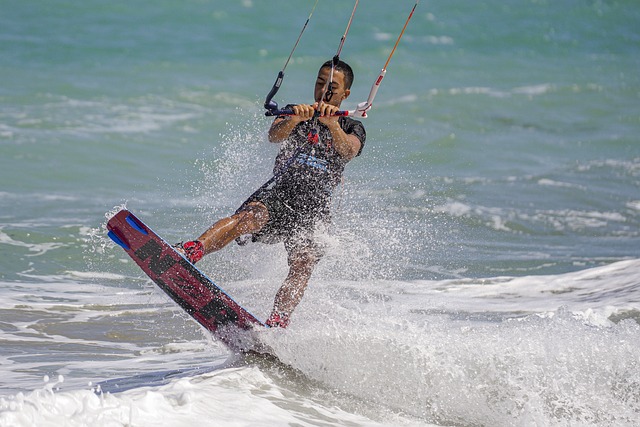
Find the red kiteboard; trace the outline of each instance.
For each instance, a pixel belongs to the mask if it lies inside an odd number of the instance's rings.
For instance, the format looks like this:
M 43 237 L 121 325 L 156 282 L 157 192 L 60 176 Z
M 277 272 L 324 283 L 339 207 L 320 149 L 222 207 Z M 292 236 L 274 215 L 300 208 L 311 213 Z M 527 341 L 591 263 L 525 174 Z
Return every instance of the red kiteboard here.
M 107 222 L 108 236 L 126 251 L 127 253 L 153 281 L 192 317 L 232 350 L 242 352 L 255 350 L 256 342 L 253 332 L 255 327 L 265 327 L 266 325 L 242 307 L 178 252 L 129 211 L 124 208 Z

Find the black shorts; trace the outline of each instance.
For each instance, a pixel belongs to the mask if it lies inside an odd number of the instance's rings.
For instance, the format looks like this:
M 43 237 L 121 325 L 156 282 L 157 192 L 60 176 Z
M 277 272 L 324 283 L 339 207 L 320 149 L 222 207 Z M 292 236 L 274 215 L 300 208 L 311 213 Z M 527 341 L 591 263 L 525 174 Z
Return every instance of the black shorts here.
M 249 197 L 236 212 L 243 211 L 251 202 L 260 202 L 265 205 L 269 213 L 269 220 L 262 229 L 252 235 L 252 241 L 270 244 L 284 242 L 288 250 L 300 246 L 318 246 L 313 237 L 318 227 L 330 224 L 330 202 L 331 196 L 330 192 L 319 190 L 315 187 L 311 190 L 297 187 L 288 182 L 277 182 L 272 185 L 261 188 Z

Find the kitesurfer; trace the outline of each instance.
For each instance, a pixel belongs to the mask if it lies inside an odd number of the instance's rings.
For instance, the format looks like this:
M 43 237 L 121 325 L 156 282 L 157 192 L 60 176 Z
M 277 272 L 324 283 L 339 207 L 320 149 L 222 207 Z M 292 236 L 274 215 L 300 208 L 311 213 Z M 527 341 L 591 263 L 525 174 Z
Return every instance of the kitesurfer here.
M 249 234 L 253 242 L 274 243 L 283 242 L 287 252 L 289 271 L 287 276 L 275 297 L 273 309 L 266 323 L 272 327 L 286 327 L 289 323 L 291 314 L 301 300 L 313 270 L 323 255 L 324 250 L 317 238 L 318 231 L 329 223 L 332 192 L 341 181 L 345 165 L 361 153 L 365 143 L 366 133 L 362 123 L 349 117 L 337 116 L 341 103 L 349 96 L 354 77 L 351 67 L 336 58 L 321 65 L 316 79 L 314 93 L 314 103 L 288 106 L 293 114 L 277 116 L 269 129 L 268 138 L 270 142 L 280 144 L 279 152 L 275 160 L 274 177 L 250 196 L 233 215 L 220 219 L 195 240 L 176 245 L 192 263 L 198 262 L 203 256 L 221 249 L 233 241 Z

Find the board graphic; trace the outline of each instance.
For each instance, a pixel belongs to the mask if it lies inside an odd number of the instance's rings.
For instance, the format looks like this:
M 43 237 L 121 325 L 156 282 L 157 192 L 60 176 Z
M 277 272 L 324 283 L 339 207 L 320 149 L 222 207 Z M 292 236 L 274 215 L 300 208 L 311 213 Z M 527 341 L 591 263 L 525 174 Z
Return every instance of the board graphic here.
M 128 210 L 122 209 L 107 222 L 108 236 L 124 249 L 127 253 L 149 277 L 154 282 L 200 324 L 231 349 L 238 352 L 251 351 L 257 345 L 253 332 L 255 327 L 265 327 L 265 324 L 243 308 L 177 251 Z

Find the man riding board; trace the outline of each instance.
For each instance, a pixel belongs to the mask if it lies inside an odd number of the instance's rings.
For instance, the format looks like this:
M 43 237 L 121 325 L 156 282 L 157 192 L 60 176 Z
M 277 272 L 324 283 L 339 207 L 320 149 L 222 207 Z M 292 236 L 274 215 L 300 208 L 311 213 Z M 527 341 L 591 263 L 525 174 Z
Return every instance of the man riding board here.
M 313 104 L 300 104 L 291 106 L 294 115 L 278 116 L 273 122 L 268 133 L 269 142 L 280 144 L 280 149 L 275 161 L 274 177 L 252 194 L 233 215 L 219 220 L 195 240 L 176 245 L 192 263 L 199 261 L 203 256 L 221 249 L 231 242 L 245 235 L 251 235 L 253 241 L 267 243 L 284 242 L 288 257 L 289 273 L 276 295 L 273 310 L 266 323 L 272 327 L 286 327 L 289 323 L 290 315 L 301 300 L 313 270 L 323 255 L 323 249 L 315 237 L 318 228 L 329 223 L 332 191 L 341 181 L 345 165 L 361 153 L 366 137 L 362 123 L 349 117 L 335 116 L 343 100 L 349 96 L 354 77 L 351 67 L 342 61 L 328 61 L 321 66 L 316 79 Z

